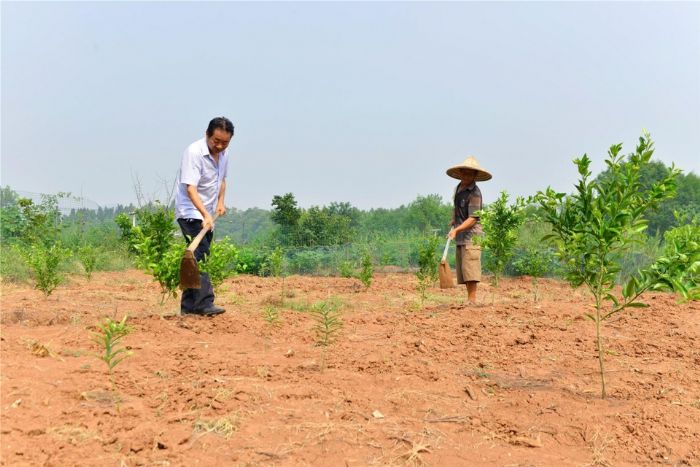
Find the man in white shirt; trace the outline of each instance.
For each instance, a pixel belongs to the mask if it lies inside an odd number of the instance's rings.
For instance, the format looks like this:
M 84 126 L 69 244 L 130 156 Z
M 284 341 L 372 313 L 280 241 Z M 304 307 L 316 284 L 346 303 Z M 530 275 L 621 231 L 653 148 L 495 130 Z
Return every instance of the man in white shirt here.
M 210 245 L 213 240 L 214 213 L 223 216 L 226 212 L 224 201 L 228 163 L 228 155 L 227 148 L 234 133 L 234 126 L 226 117 L 217 117 L 210 121 L 204 137 L 188 146 L 183 155 L 180 168 L 176 197 L 176 219 L 185 237 L 189 241 L 203 229 L 209 230 L 195 250 L 194 255 L 197 261 L 201 261 L 209 252 Z M 187 289 L 182 292 L 181 313 L 210 316 L 223 313 L 226 309 L 214 305 L 214 292 L 208 274 L 201 272 L 201 289 Z

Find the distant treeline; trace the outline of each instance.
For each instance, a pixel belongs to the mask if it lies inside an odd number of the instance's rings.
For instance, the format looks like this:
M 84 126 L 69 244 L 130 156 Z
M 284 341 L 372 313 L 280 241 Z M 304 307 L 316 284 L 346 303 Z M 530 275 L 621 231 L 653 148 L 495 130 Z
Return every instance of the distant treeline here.
M 237 244 L 261 243 L 267 245 L 310 247 L 325 245 L 338 245 L 367 240 L 378 236 L 393 237 L 408 233 L 435 231 L 445 235 L 447 231 L 452 209 L 451 200 L 444 200 L 437 194 L 419 196 L 411 203 L 394 208 L 359 209 L 346 202 L 332 202 L 325 206 L 299 207 L 293 193 L 273 196 L 270 210 L 255 208 L 241 210 L 233 208 L 222 218 L 217 221 L 217 236 L 227 236 Z M 682 214 L 681 218 L 689 219 L 700 214 L 700 177 L 691 172 L 678 177 L 677 196 L 661 204 L 657 210 L 648 212 L 646 216 L 649 221 L 648 235 L 658 237 L 679 223 L 673 212 Z M 147 207 L 130 204 L 94 209 L 75 209 L 61 218 L 64 223 L 73 224 L 82 232 L 94 230 L 117 232 L 118 228 L 114 222 L 116 216 L 123 213 L 130 215 Z M 22 222 L 21 208 L 18 204 L 20 197 L 9 187 L 2 187 L 0 191 L 0 222 L 2 239 L 12 238 L 19 230 L 18 223 Z M 647 187 L 661 178 L 670 170 L 662 162 L 653 162 L 642 172 L 642 184 Z M 605 177 L 606 171 L 597 176 Z

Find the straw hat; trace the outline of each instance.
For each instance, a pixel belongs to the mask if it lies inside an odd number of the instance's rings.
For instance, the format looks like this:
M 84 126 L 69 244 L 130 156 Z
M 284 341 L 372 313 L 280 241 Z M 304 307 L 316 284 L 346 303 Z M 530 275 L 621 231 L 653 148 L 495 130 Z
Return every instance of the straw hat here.
M 461 170 L 466 169 L 472 170 L 477 172 L 476 176 L 475 181 L 486 181 L 491 179 L 492 175 L 487 171 L 481 167 L 475 157 L 469 156 L 461 163 L 453 167 L 449 168 L 446 172 L 448 176 L 461 180 L 460 173 Z

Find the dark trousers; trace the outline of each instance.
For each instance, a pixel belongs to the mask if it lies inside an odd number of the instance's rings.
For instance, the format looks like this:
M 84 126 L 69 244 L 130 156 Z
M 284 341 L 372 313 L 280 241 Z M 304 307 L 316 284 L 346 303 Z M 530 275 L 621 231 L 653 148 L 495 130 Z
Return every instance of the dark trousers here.
M 202 310 L 213 305 L 215 296 L 211 282 L 208 274 L 204 272 L 200 272 L 200 277 L 201 289 L 187 289 L 183 290 L 181 300 L 181 309 L 187 311 L 195 311 Z M 188 244 L 202 229 L 202 220 L 196 219 L 176 219 Z M 207 232 L 194 252 L 195 259 L 199 262 L 209 254 L 210 245 L 213 240 L 213 231 Z

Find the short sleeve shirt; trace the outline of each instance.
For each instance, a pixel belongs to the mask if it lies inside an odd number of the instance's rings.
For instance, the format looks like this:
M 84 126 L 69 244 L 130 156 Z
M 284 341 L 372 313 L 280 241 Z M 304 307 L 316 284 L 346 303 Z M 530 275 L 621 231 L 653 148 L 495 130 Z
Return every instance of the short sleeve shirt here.
M 474 182 L 460 191 L 458 186 L 455 193 L 454 200 L 454 209 L 455 227 L 461 224 L 470 217 L 477 217 L 477 222 L 472 228 L 457 235 L 456 240 L 456 245 L 464 245 L 470 243 L 473 237 L 482 233 L 482 227 L 478 217 L 475 214 L 482 209 L 482 196 L 480 190 Z
M 218 164 L 209 153 L 209 149 L 205 137 L 189 145 L 182 157 L 177 183 L 176 204 L 176 218 L 186 218 L 203 219 L 202 215 L 193 204 L 187 193 L 187 185 L 196 186 L 199 195 L 207 211 L 213 215 L 218 199 L 221 184 L 226 178 L 228 166 L 228 150 L 220 152 Z

